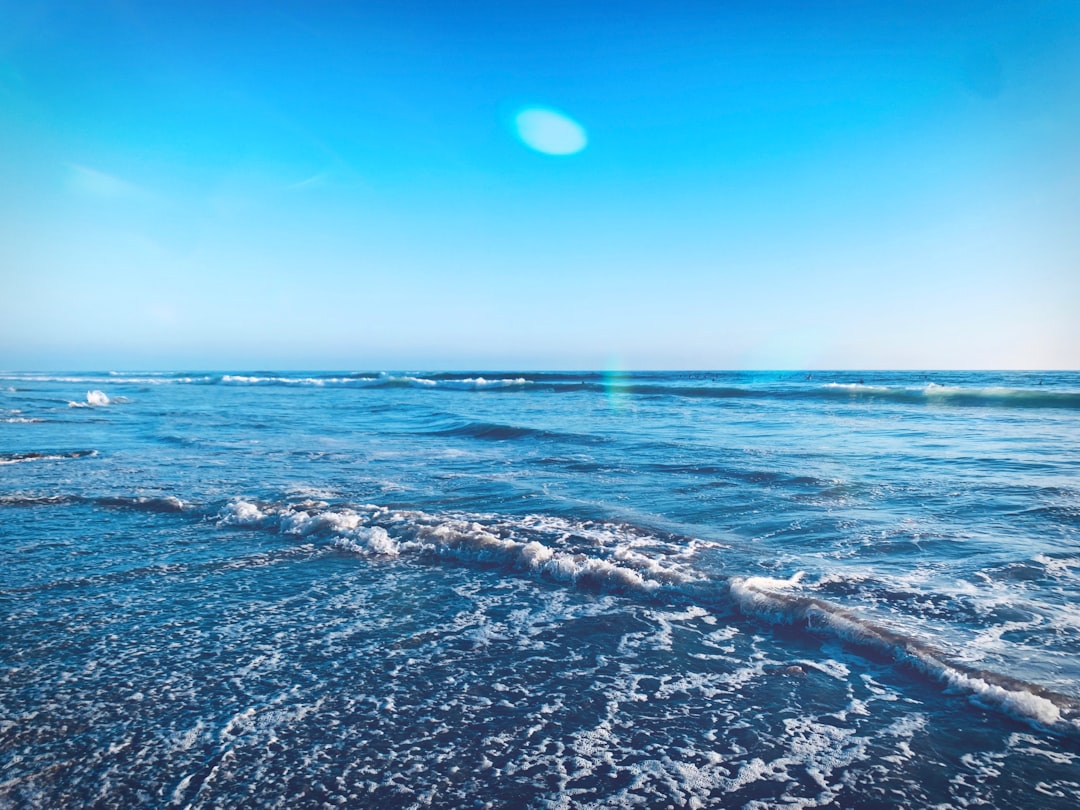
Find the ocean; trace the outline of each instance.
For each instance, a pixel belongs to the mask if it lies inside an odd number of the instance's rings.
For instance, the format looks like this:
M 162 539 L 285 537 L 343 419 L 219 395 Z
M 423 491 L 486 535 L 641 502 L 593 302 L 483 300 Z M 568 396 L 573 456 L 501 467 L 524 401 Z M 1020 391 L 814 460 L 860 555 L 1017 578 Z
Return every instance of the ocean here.
M 303 373 L 236 371 L 229 373 L 0 373 L 0 807 L 878 808 L 1080 807 L 1080 373 L 905 372 Z

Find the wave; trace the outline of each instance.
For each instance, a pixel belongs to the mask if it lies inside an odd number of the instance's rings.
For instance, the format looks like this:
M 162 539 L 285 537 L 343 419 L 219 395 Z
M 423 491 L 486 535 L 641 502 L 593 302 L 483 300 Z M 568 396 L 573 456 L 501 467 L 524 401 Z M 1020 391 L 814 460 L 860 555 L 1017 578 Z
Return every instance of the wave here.
M 282 375 L 239 375 L 227 374 L 220 377 L 220 383 L 228 385 L 295 386 L 323 387 L 328 386 L 343 386 L 363 388 L 407 388 L 467 390 L 485 390 L 525 386 L 530 382 L 523 377 L 489 379 L 482 376 L 460 376 L 396 375 L 383 372 L 375 375 L 298 376 Z
M 494 565 L 515 573 L 584 588 L 681 605 L 696 605 L 719 613 L 732 611 L 779 624 L 798 624 L 817 634 L 824 632 L 855 647 L 881 653 L 995 709 L 1062 734 L 1080 735 L 1080 700 L 1014 677 L 962 664 L 931 644 L 861 617 L 853 611 L 815 597 L 791 593 L 802 575 L 786 580 L 751 577 L 712 578 L 693 565 L 699 550 L 720 544 L 660 534 L 626 524 L 596 523 L 535 515 L 513 518 L 484 515 L 439 515 L 374 506 L 349 507 L 313 502 L 284 506 L 237 500 L 229 502 L 216 518 L 222 526 L 255 527 L 304 538 L 323 536 L 338 549 L 371 557 L 414 557 L 467 564 Z
M 94 373 L 67 375 L 51 375 L 31 373 L 19 374 L 11 374 L 0 376 L 0 380 L 18 382 L 49 383 L 140 385 L 193 384 L 212 382 L 216 380 L 216 375 L 199 375 L 151 372 L 141 372 L 139 376 L 124 375 L 109 371 L 107 375 Z
M 10 464 L 40 461 L 49 461 L 82 458 L 98 455 L 96 450 L 77 450 L 64 452 L 42 452 L 36 451 L 5 453 L 0 453 L 0 464 Z
M 1028 388 L 944 386 L 931 383 L 921 386 L 881 386 L 852 383 L 827 383 L 819 385 L 747 386 L 674 386 L 662 384 L 610 384 L 584 383 L 577 386 L 553 386 L 558 390 L 566 391 L 581 390 L 581 386 L 606 393 L 636 397 L 674 397 L 695 399 L 785 401 L 822 401 L 868 403 L 879 402 L 927 406 L 946 406 L 1080 409 L 1080 392 Z
M 439 436 L 457 436 L 489 441 L 507 441 L 525 439 L 540 439 L 571 442 L 576 444 L 597 443 L 607 441 L 602 437 L 568 433 L 528 427 L 486 422 L 471 422 L 464 425 L 443 429 L 428 431 L 426 435 Z
M 435 390 L 463 390 L 530 389 L 537 394 L 586 392 L 642 398 L 678 397 L 692 399 L 737 400 L 823 401 L 869 403 L 879 402 L 927 406 L 1080 409 L 1080 391 L 1031 388 L 949 386 L 932 383 L 916 386 L 892 386 L 855 383 L 732 385 L 703 384 L 693 385 L 673 385 L 661 382 L 610 381 L 597 374 L 560 375 L 522 374 L 504 377 L 432 375 L 395 375 L 383 373 L 376 376 L 313 377 L 224 375 L 220 381 L 225 384 L 268 385 L 346 386 L 376 388 L 402 387 Z
M 92 504 L 101 506 L 157 513 L 171 513 L 182 512 L 188 509 L 188 504 L 174 496 L 105 496 L 91 499 Z
M 169 513 L 192 512 L 192 505 L 174 496 L 105 496 L 91 497 L 69 494 L 36 495 L 18 493 L 7 495 L 0 495 L 0 507 L 34 507 L 76 504 L 86 504 L 108 508 L 156 513 Z
M 19 382 L 115 385 L 214 385 L 316 387 L 337 386 L 381 388 L 405 387 L 468 390 L 484 390 L 521 387 L 533 382 L 525 375 L 487 377 L 481 374 L 402 374 L 383 372 L 312 374 L 303 375 L 269 372 L 209 374 L 183 374 L 144 372 L 135 376 L 125 376 L 113 371 L 107 374 L 57 375 L 23 374 L 0 376 L 0 380 Z
M 101 390 L 89 390 L 86 395 L 86 400 L 83 402 L 68 401 L 69 407 L 81 408 L 90 407 L 104 407 L 120 401 L 120 399 L 112 399 Z
M 824 397 L 836 399 L 879 399 L 897 402 L 970 406 L 989 406 L 1027 408 L 1056 408 L 1075 409 L 1080 408 L 1080 391 L 1042 390 L 1038 387 L 1018 388 L 1001 386 L 979 387 L 969 387 L 937 384 L 932 382 L 918 387 L 894 387 L 859 384 L 827 383 L 822 390 Z
M 643 372 L 612 374 L 594 371 L 574 372 L 321 372 L 307 373 L 255 371 L 224 373 L 148 372 L 126 375 L 116 372 L 61 375 L 7 373 L 0 380 L 19 382 L 96 384 L 100 386 L 172 384 L 289 387 L 409 388 L 438 391 L 530 391 L 538 395 L 587 392 L 641 398 L 669 397 L 739 401 L 818 401 L 968 407 L 1080 409 L 1080 395 L 1074 376 L 1051 376 L 1050 385 L 1034 384 L 1017 386 L 1015 375 L 1000 385 L 941 384 L 925 380 L 925 375 L 915 375 L 891 374 L 887 383 L 837 380 L 838 372 L 819 375 L 834 378 L 820 383 L 811 376 L 742 374 L 727 372 L 701 373 L 665 373 Z M 103 403 L 72 403 L 76 408 Z
M 856 611 L 798 591 L 803 574 L 787 579 L 710 575 L 694 564 L 703 550 L 724 548 L 723 544 L 664 533 L 626 523 L 574 519 L 535 514 L 521 516 L 463 513 L 432 513 L 367 504 L 331 504 L 325 501 L 267 502 L 237 498 L 220 505 L 200 507 L 169 496 L 116 496 L 98 497 L 14 495 L 0 497 L 2 506 L 45 506 L 79 501 L 109 508 L 185 514 L 226 528 L 253 529 L 300 539 L 306 547 L 317 540 L 330 549 L 375 560 L 409 559 L 420 562 L 496 568 L 518 576 L 672 606 L 694 606 L 722 616 L 737 614 L 775 624 L 799 627 L 816 635 L 826 634 L 858 650 L 885 656 L 901 666 L 930 677 L 952 691 L 962 692 L 982 705 L 1059 734 L 1080 737 L 1080 700 L 1019 678 L 964 664 L 929 642 L 861 616 Z
M 667 559 L 646 553 L 650 545 L 670 546 L 670 539 L 628 525 L 569 520 L 551 516 L 530 515 L 519 518 L 501 518 L 490 515 L 434 515 L 420 511 L 396 510 L 373 505 L 332 507 L 321 501 L 282 506 L 235 499 L 227 504 L 216 517 L 221 525 L 264 529 L 305 538 L 319 536 L 330 538 L 339 548 L 369 556 L 394 557 L 409 556 L 492 564 L 558 581 L 601 590 L 650 594 L 706 581 L 679 555 Z M 692 541 L 684 551 L 684 557 L 705 544 Z
M 922 640 L 893 630 L 863 618 L 850 610 L 815 597 L 792 594 L 791 589 L 799 583 L 802 573 L 787 580 L 759 577 L 733 578 L 729 583 L 729 594 L 743 613 L 783 624 L 798 624 L 815 631 L 824 631 L 855 646 L 882 652 L 952 688 L 966 692 L 981 702 L 1022 720 L 1035 722 L 1047 728 L 1075 735 L 1080 734 L 1080 700 L 1014 677 L 974 667 L 955 661 L 945 652 Z

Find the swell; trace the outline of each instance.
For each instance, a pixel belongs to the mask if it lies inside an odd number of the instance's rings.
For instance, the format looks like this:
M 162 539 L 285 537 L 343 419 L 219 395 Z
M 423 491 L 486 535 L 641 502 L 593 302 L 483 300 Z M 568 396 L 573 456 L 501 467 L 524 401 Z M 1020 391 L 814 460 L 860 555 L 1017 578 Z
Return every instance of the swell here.
M 431 431 L 426 431 L 426 435 L 452 437 L 456 436 L 491 441 L 502 441 L 526 439 L 548 440 L 569 442 L 577 444 L 598 443 L 608 441 L 601 437 L 547 430 L 543 429 L 487 422 L 470 422 L 463 425 Z

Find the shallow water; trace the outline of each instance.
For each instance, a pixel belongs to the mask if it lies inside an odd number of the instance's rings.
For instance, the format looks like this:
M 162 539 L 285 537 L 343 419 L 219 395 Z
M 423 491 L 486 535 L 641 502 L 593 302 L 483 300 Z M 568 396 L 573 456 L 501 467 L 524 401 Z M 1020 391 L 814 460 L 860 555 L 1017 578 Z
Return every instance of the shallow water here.
M 7 622 L 0 640 L 0 806 L 254 806 L 803 807 L 1018 806 L 1075 807 L 1080 791 L 1080 374 L 913 373 L 355 374 L 236 372 L 229 374 L 0 374 L 0 599 Z

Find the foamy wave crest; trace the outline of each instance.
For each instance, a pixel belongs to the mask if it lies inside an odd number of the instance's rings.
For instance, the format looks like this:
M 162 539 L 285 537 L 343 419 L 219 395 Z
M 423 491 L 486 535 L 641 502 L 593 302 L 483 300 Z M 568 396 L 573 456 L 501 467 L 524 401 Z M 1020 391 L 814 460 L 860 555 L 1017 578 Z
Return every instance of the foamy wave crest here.
M 729 592 L 737 607 L 744 613 L 782 624 L 801 624 L 813 630 L 824 631 L 853 644 L 882 652 L 951 687 L 966 692 L 978 701 L 1023 720 L 1036 722 L 1047 728 L 1071 734 L 1080 734 L 1080 701 L 1037 685 L 1005 675 L 971 667 L 953 660 L 946 652 L 915 638 L 873 623 L 844 608 L 814 597 L 792 593 L 801 578 L 801 573 L 789 580 L 775 580 L 763 577 L 733 578 L 729 583 Z
M 83 402 L 69 402 L 69 407 L 102 407 L 110 405 L 113 401 L 102 390 L 89 390 L 86 395 L 86 400 Z
M 310 386 L 321 387 L 329 385 L 360 385 L 377 381 L 372 377 L 310 377 L 234 375 L 226 374 L 221 377 L 220 382 L 229 385 L 258 385 L 271 386 L 275 385 L 290 386 Z
M 529 516 L 515 520 L 486 515 L 433 515 L 418 511 L 393 510 L 375 506 L 343 507 L 314 502 L 282 506 L 233 500 L 218 515 L 220 525 L 266 529 L 300 537 L 324 537 L 341 549 L 372 556 L 434 558 L 465 563 L 502 566 L 512 571 L 587 588 L 608 591 L 649 594 L 677 592 L 686 587 L 707 582 L 684 560 L 703 544 L 689 544 L 682 553 L 662 556 L 648 553 L 648 547 L 664 541 L 648 533 L 610 524 L 578 523 L 545 516 Z
M 396 376 L 384 373 L 375 381 L 379 386 L 394 387 L 410 387 L 426 389 L 433 389 L 476 390 L 523 386 L 530 383 L 525 377 L 487 379 L 481 376 L 473 377 L 456 378 L 440 376 L 436 378 L 425 376 L 412 376 L 408 375 Z
M 254 375 L 226 374 L 220 377 L 220 383 L 227 385 L 246 386 L 301 386 L 316 387 L 339 386 L 363 388 L 390 388 L 401 387 L 427 389 L 481 390 L 524 386 L 531 383 L 526 377 L 500 378 L 489 379 L 481 376 L 467 377 L 456 377 L 392 374 L 384 372 L 375 375 L 354 374 L 343 376 L 291 376 L 286 374 L 276 375 L 272 374 Z

